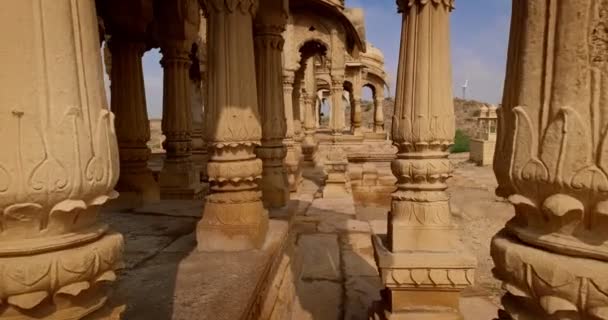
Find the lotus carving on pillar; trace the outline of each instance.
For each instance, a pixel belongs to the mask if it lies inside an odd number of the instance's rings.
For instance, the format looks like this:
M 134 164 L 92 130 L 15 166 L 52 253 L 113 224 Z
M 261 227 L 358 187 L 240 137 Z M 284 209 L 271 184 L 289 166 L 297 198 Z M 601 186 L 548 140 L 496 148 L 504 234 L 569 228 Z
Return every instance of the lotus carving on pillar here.
M 600 236 L 601 232 L 593 232 L 593 230 L 608 227 L 608 157 L 602 155 L 608 153 L 608 130 L 604 130 L 598 142 L 592 140 L 589 126 L 585 124 L 579 112 L 568 106 L 560 108 L 543 130 L 536 130 L 526 107 L 518 106 L 511 109 L 516 122 L 511 145 L 513 150 L 508 168 L 512 191 L 508 199 L 518 208 L 516 217 L 506 227 L 524 241 L 575 255 L 584 255 L 602 259 L 608 259 L 608 235 Z M 499 144 L 508 143 L 502 139 Z

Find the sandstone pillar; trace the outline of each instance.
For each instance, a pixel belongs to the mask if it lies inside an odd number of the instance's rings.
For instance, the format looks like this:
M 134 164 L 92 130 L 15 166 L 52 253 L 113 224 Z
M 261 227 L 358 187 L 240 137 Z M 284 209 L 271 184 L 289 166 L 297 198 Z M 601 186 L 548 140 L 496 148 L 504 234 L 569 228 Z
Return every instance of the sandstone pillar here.
M 255 17 L 255 28 L 254 37 L 256 61 L 256 68 L 258 95 L 258 103 L 262 125 L 262 133 L 261 146 L 257 148 L 256 153 L 263 163 L 263 172 L 260 187 L 262 191 L 262 198 L 266 207 L 277 208 L 285 206 L 289 200 L 289 190 L 286 169 L 284 163 L 287 151 L 283 141 L 286 136 L 286 122 L 283 90 L 282 49 L 285 41 L 282 36 L 288 16 L 288 5 L 286 0 L 279 1 L 275 0 L 260 0 L 262 8 Z
M 379 133 L 383 133 L 385 132 L 384 123 L 384 114 L 383 110 L 384 102 L 384 97 L 383 92 L 376 92 L 375 96 L 374 97 L 374 132 Z
M 307 93 L 304 89 L 300 96 L 301 106 L 304 112 L 304 138 L 302 142 L 302 150 L 304 161 L 313 161 L 313 157 L 316 150 L 317 143 L 315 139 L 315 123 L 314 110 L 313 99 L 311 95 Z
M 302 178 L 301 175 L 301 165 L 300 156 L 295 140 L 293 100 L 292 96 L 293 94 L 294 76 L 292 72 L 286 72 L 283 77 L 283 90 L 285 111 L 286 123 L 286 135 L 284 141 L 287 151 L 284 163 L 286 168 L 289 187 L 290 192 L 297 192 Z
M 159 177 L 161 187 L 162 197 L 168 199 L 195 199 L 201 196 L 200 174 L 193 162 L 192 153 L 192 121 L 191 98 L 191 87 L 189 75 L 191 42 L 186 41 L 169 41 L 161 45 L 161 52 L 163 56 L 161 62 L 164 72 L 164 80 L 162 130 L 166 138 L 163 144 L 166 154 L 164 165 Z
M 332 145 L 327 153 L 327 156 L 324 162 L 324 170 L 326 175 L 325 184 L 323 188 L 323 198 L 328 199 L 350 198 L 352 196 L 348 187 L 348 162 L 347 155 L 342 147 L 333 146 Z
M 173 1 L 159 2 L 157 23 L 163 26 L 159 31 L 161 52 L 163 56 L 161 62 L 164 71 L 163 86 L 163 106 L 162 131 L 166 138 L 163 144 L 166 154 L 163 168 L 159 176 L 159 181 L 161 188 L 161 197 L 167 199 L 194 199 L 202 197 L 202 188 L 200 182 L 200 175 L 192 159 L 192 122 L 190 68 L 191 64 L 191 53 L 199 28 L 200 21 L 199 6 L 195 0 L 179 0 Z
M 146 49 L 145 37 L 148 26 L 152 18 L 152 2 L 147 0 L 133 1 L 126 5 L 121 5 L 115 1 L 109 1 L 101 6 L 100 10 L 104 12 L 106 30 L 111 36 L 110 51 L 106 56 L 113 67 L 105 66 L 109 70 L 112 111 L 116 116 L 115 126 L 120 156 L 120 177 L 115 189 L 120 192 L 121 203 L 130 204 L 135 207 L 139 206 L 146 202 L 157 202 L 160 197 L 158 184 L 155 180 L 148 166 L 150 151 L 147 144 L 150 139 L 150 125 L 147 108 L 141 59 Z
M 158 185 L 148 167 L 150 151 L 146 144 L 150 139 L 150 128 L 146 104 L 142 63 L 141 59 L 146 49 L 145 39 L 147 26 L 152 19 L 152 6 L 151 1 L 132 2 L 130 6 L 118 6 L 115 0 L 107 3 L 106 23 L 108 30 L 112 34 L 110 46 L 112 65 L 110 77 L 111 81 L 111 108 L 116 116 L 115 126 L 118 142 L 120 158 L 120 176 L 116 188 L 121 194 L 124 203 L 130 202 L 137 206 L 145 202 L 153 202 L 158 201 L 160 197 Z
M 114 271 L 120 264 L 123 240 L 121 235 L 110 232 L 107 225 L 98 222 L 98 208 L 117 194 L 113 189 L 118 179 L 119 155 L 112 114 L 108 109 L 104 88 L 95 2 L 91 0 L 71 0 L 37 1 L 7 0 L 0 2 L 0 40 L 4 48 L 11 48 L 2 52 L 2 71 L 0 75 L 0 141 L 3 147 L 0 160 L 0 319 L 80 319 L 103 306 L 107 298 L 107 284 L 117 279 Z
M 351 101 L 351 130 L 353 135 L 361 135 L 362 116 L 361 99 L 361 89 L 353 88 L 353 92 L 350 96 Z
M 473 283 L 475 258 L 461 251 L 455 228 L 451 222 L 446 180 L 450 177 L 452 169 L 448 156 L 448 148 L 452 143 L 455 129 L 451 85 L 451 77 L 449 33 L 449 17 L 453 1 L 432 2 L 419 0 L 399 0 L 398 5 L 403 17 L 393 132 L 394 143 L 398 148 L 397 159 L 392 162 L 392 170 L 397 179 L 397 190 L 392 196 L 391 210 L 388 219 L 388 238 L 374 237 L 374 248 L 382 280 L 386 288 L 383 295 L 383 305 L 376 310 L 375 319 L 461 319 L 459 312 L 459 291 Z
M 608 6 L 606 1 L 543 0 L 535 1 L 514 0 L 504 97 L 500 112 L 494 169 L 499 183 L 497 194 L 508 198 L 515 208 L 515 216 L 492 241 L 491 251 L 495 264 L 495 275 L 503 282 L 507 292 L 501 302 L 511 319 L 608 319 L 608 292 L 605 287 L 608 280 L 608 243 L 606 233 L 608 222 L 606 195 L 608 188 L 608 161 L 607 144 L 608 112 L 604 102 L 608 94 L 605 78 L 608 74 L 605 43 Z
M 207 94 L 206 69 L 206 19 L 202 16 L 196 44 L 196 49 L 192 53 L 192 65 L 190 69 L 190 74 L 192 95 L 192 132 L 191 136 L 192 140 L 192 158 L 195 165 L 200 174 L 201 183 L 206 181 L 206 167 L 208 159 L 207 146 L 205 141 L 204 126 L 204 114 L 205 102 Z
M 115 127 L 118 140 L 120 159 L 120 177 L 116 188 L 122 195 L 126 196 L 131 200 L 130 194 L 135 196 L 135 202 L 154 202 L 160 200 L 159 187 L 148 167 L 150 152 L 147 143 L 150 139 L 150 128 L 147 111 L 144 88 L 143 74 L 141 59 L 145 50 L 145 43 L 141 41 L 134 41 L 116 36 L 111 39 L 110 47 L 112 54 L 111 108 L 116 116 Z
M 202 251 L 235 251 L 259 248 L 263 245 L 268 227 L 268 215 L 262 204 L 258 182 L 262 174 L 262 161 L 255 156 L 254 149 L 259 145 L 262 136 L 260 119 L 258 108 L 252 17 L 256 10 L 259 1 L 246 0 L 230 1 L 203 0 L 208 18 L 208 72 L 209 94 L 206 115 L 206 124 L 210 156 L 207 168 L 211 193 L 207 196 L 203 217 L 197 228 L 198 249 Z
M 344 104 L 343 100 L 344 86 L 344 76 L 332 76 L 331 93 L 331 106 L 330 127 L 332 134 L 337 135 L 341 135 L 343 132 L 345 127 L 345 123 Z
M 205 180 L 204 178 L 205 174 L 204 173 L 207 160 L 207 155 L 206 144 L 204 140 L 203 113 L 203 92 L 204 88 L 200 79 L 191 79 L 190 86 L 191 84 L 191 92 L 192 128 L 191 138 L 192 144 L 192 160 L 199 174 L 201 182 Z

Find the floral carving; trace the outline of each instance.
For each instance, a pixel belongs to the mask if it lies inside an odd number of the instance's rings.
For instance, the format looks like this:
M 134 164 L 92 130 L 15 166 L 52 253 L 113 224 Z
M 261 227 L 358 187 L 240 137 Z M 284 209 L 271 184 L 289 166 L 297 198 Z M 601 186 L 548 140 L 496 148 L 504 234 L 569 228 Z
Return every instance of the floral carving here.
M 511 241 L 503 232 L 493 240 L 492 255 L 498 263 L 494 271 L 495 275 L 504 282 L 504 287 L 511 295 L 502 299 L 507 311 L 516 307 L 511 300 L 511 296 L 526 300 L 533 304 L 538 305 L 545 314 L 536 316 L 544 318 L 565 312 L 573 312 L 588 316 L 592 319 L 608 319 L 606 306 L 608 302 L 608 283 L 602 276 L 607 267 L 605 262 L 590 259 L 576 258 L 552 253 L 532 247 L 525 246 L 520 243 Z

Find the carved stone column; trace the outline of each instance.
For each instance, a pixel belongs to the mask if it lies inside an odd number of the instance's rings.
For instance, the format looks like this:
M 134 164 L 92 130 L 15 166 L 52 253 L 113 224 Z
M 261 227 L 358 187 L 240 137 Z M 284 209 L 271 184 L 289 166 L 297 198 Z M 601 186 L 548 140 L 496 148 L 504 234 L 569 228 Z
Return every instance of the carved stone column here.
M 286 123 L 286 135 L 283 143 L 287 147 L 287 152 L 284 163 L 286 168 L 289 187 L 290 192 L 297 192 L 302 179 L 301 164 L 301 155 L 294 139 L 295 135 L 294 121 L 293 100 L 292 96 L 293 92 L 294 78 L 293 73 L 286 73 L 283 77 L 283 90 L 285 111 Z
M 260 143 L 262 135 L 258 107 L 252 18 L 259 1 L 245 0 L 229 1 L 203 0 L 208 17 L 208 64 L 209 102 L 206 115 L 206 124 L 210 156 L 208 170 L 210 193 L 207 197 L 203 217 L 197 228 L 198 249 L 202 251 L 233 251 L 254 249 L 262 247 L 268 228 L 268 215 L 262 204 L 258 182 L 262 174 L 262 161 L 256 157 L 254 150 Z
M 259 11 L 255 18 L 255 28 L 254 37 L 256 60 L 256 68 L 258 95 L 258 103 L 262 125 L 262 135 L 261 146 L 257 148 L 256 153 L 263 163 L 263 172 L 260 186 L 265 207 L 278 208 L 285 206 L 289 200 L 289 192 L 286 168 L 284 162 L 287 150 L 283 142 L 286 136 L 286 122 L 283 89 L 282 49 L 285 41 L 282 36 L 288 16 L 288 4 L 286 0 L 279 1 L 275 0 L 260 0 L 261 6 L 265 9 Z
M 331 95 L 331 106 L 330 127 L 332 134 L 336 135 L 340 135 L 343 133 L 345 126 L 344 103 L 343 101 L 344 85 L 344 80 L 343 76 L 332 76 Z
M 80 319 L 102 307 L 107 299 L 107 284 L 117 279 L 114 271 L 120 264 L 123 240 L 121 235 L 109 231 L 107 225 L 98 222 L 98 209 L 109 199 L 118 196 L 113 189 L 118 179 L 119 159 L 113 114 L 109 111 L 104 90 L 96 9 L 93 0 L 57 1 L 8 0 L 0 2 L 0 39 L 3 47 L 12 49 L 2 51 L 2 71 L 0 75 L 0 141 L 3 147 L 0 158 L 0 319 Z
M 514 319 L 608 319 L 608 293 L 606 289 L 608 264 L 608 204 L 607 200 L 608 182 L 608 112 L 606 108 L 608 64 L 606 45 L 606 20 L 608 16 L 608 2 L 590 0 L 532 1 L 514 0 L 504 97 L 500 112 L 494 169 L 499 183 L 497 194 L 508 198 L 515 208 L 515 216 L 492 241 L 491 251 L 495 264 L 495 275 L 503 282 L 507 292 L 502 301 L 506 312 Z
M 123 194 L 134 194 L 138 201 L 153 202 L 160 200 L 159 187 L 148 167 L 148 160 L 151 153 L 147 145 L 150 138 L 150 128 L 146 106 L 141 59 L 145 50 L 145 43 L 137 41 L 132 42 L 128 39 L 123 39 L 119 36 L 113 37 L 110 44 L 112 55 L 111 107 L 116 116 L 115 125 L 119 148 L 121 169 L 120 176 L 116 189 Z
M 192 65 L 190 69 L 190 75 L 192 91 L 192 135 L 192 158 L 195 165 L 200 174 L 201 182 L 207 181 L 206 174 L 206 167 L 208 159 L 207 145 L 205 141 L 204 126 L 204 110 L 207 93 L 206 70 L 206 19 L 202 16 L 196 44 L 196 50 L 192 52 Z
M 331 146 L 329 151 L 327 153 L 327 157 L 324 162 L 324 170 L 326 175 L 325 184 L 323 188 L 323 198 L 329 199 L 350 198 L 352 195 L 348 187 L 348 162 L 347 155 L 343 149 L 343 148 L 335 146 Z
M 120 156 L 120 177 L 115 189 L 120 192 L 121 203 L 131 205 L 135 207 L 142 205 L 142 202 L 155 202 L 160 199 L 159 188 L 148 166 L 150 151 L 147 144 L 150 139 L 150 125 L 146 103 L 143 73 L 141 59 L 146 49 L 145 37 L 148 26 L 152 18 L 152 2 L 147 0 L 141 0 L 130 2 L 126 5 L 121 5 L 115 0 L 100 3 L 100 8 L 105 18 L 106 32 L 111 35 L 110 52 L 106 53 L 107 62 L 113 64 L 111 68 L 106 65 L 111 81 L 112 111 L 116 116 L 115 126 Z
M 203 112 L 204 88 L 200 76 L 203 74 L 197 68 L 198 77 L 190 77 L 191 95 L 192 127 L 191 135 L 192 145 L 192 160 L 196 168 L 200 175 L 201 183 L 203 180 L 204 175 L 203 173 L 205 169 L 207 158 L 206 144 L 204 140 Z M 198 66 L 198 61 L 194 61 Z
M 162 197 L 168 199 L 195 199 L 201 197 L 200 173 L 194 164 L 192 156 L 192 128 L 191 85 L 189 75 L 189 69 L 191 62 L 189 55 L 191 43 L 185 42 L 167 42 L 161 45 L 162 60 L 161 64 L 164 70 L 164 84 L 162 130 L 166 138 L 163 144 L 166 154 L 164 165 L 159 177 L 161 188 Z
M 351 101 L 351 133 L 354 135 L 361 135 L 362 133 L 361 129 L 362 121 L 361 95 L 361 88 L 358 86 L 353 88 L 353 92 L 350 96 Z
M 313 161 L 314 154 L 316 150 L 317 144 L 315 137 L 315 119 L 314 112 L 313 97 L 304 90 L 303 90 L 301 94 L 301 107 L 304 111 L 304 138 L 302 142 L 302 150 L 304 161 L 310 162 Z
M 459 291 L 472 284 L 474 280 L 475 258 L 462 251 L 455 228 L 451 221 L 446 181 L 451 175 L 452 167 L 448 157 L 448 147 L 452 144 L 455 128 L 451 87 L 451 75 L 449 33 L 449 17 L 453 1 L 399 0 L 399 10 L 404 15 L 397 78 L 395 111 L 393 127 L 393 140 L 398 149 L 397 159 L 392 162 L 392 170 L 397 179 L 397 190 L 392 196 L 391 210 L 388 219 L 388 238 L 374 237 L 374 248 L 382 280 L 386 288 L 383 297 L 383 305 L 376 310 L 376 319 L 461 319 L 459 312 Z
M 384 123 L 384 109 L 383 111 L 384 103 L 384 96 L 383 92 L 376 92 L 376 94 L 374 98 L 374 132 L 379 133 L 383 133 L 385 132 Z
M 128 202 L 138 206 L 145 202 L 154 202 L 160 199 L 159 187 L 148 167 L 150 152 L 147 143 L 150 139 L 150 129 L 145 96 L 143 73 L 141 59 L 146 49 L 145 38 L 147 26 L 152 19 L 152 6 L 151 1 L 141 1 L 131 2 L 126 6 L 120 6 L 114 1 L 108 1 L 103 8 L 107 10 L 106 19 L 107 30 L 112 35 L 110 45 L 112 65 L 110 77 L 111 81 L 111 108 L 116 116 L 115 126 L 118 142 L 121 168 L 120 175 L 116 188 L 120 193 L 124 203 Z

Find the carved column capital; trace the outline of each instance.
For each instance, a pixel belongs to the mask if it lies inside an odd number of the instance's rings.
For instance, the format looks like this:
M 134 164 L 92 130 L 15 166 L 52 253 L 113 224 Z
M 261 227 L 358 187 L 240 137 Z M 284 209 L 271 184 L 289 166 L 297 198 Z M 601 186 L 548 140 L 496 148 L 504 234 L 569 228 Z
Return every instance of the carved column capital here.
M 290 88 L 293 90 L 295 80 L 295 76 L 292 74 L 284 74 L 283 77 L 283 86 L 286 88 Z
M 269 33 L 272 34 L 280 34 L 285 31 L 285 25 L 286 25 L 289 13 L 289 4 L 288 0 L 258 0 L 262 9 L 258 11 L 255 17 L 254 22 L 256 33 L 261 34 Z
M 331 80 L 331 86 L 330 90 L 333 92 L 334 91 L 344 91 L 344 77 L 332 77 Z
M 103 20 L 106 33 L 110 34 L 114 38 L 123 38 L 144 41 L 146 34 L 148 28 L 153 19 L 153 0 L 134 0 L 130 1 L 118 0 L 108 0 L 104 1 L 99 1 L 98 4 Z
M 398 9 L 400 13 L 404 13 L 408 11 L 415 6 L 424 6 L 428 4 L 433 4 L 431 5 L 437 6 L 441 5 L 450 10 L 454 9 L 455 0 L 397 0 Z
M 233 13 L 248 14 L 254 16 L 258 10 L 260 0 L 199 0 L 204 11 L 208 15 L 215 13 Z

